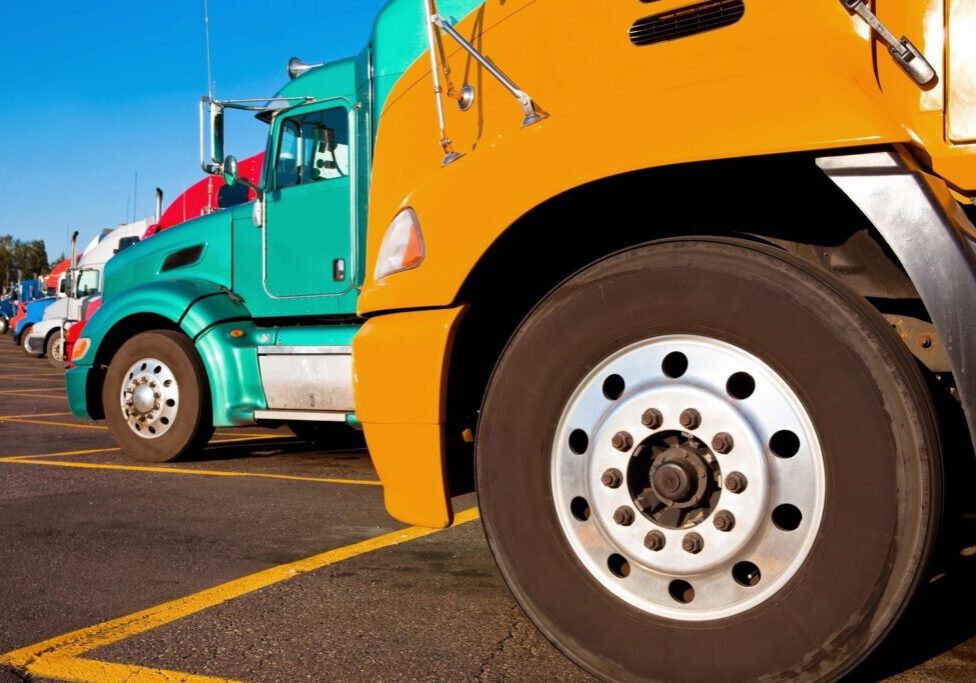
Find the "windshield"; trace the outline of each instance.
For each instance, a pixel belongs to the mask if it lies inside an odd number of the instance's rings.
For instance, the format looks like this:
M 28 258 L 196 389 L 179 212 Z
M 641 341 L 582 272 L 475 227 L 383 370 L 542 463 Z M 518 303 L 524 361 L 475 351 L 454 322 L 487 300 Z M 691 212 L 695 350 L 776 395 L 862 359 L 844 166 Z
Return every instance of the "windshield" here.
M 99 292 L 99 272 L 96 270 L 83 270 L 79 273 L 78 280 L 77 297 L 83 297 Z

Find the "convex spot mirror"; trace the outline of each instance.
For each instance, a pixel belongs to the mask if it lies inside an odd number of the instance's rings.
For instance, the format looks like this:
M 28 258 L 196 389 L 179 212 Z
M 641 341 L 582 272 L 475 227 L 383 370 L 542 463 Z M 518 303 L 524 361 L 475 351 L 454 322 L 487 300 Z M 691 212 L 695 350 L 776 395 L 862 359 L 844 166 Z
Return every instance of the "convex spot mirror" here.
M 222 166 L 222 172 L 225 183 L 230 186 L 236 185 L 238 178 L 238 161 L 232 154 L 225 157 Z

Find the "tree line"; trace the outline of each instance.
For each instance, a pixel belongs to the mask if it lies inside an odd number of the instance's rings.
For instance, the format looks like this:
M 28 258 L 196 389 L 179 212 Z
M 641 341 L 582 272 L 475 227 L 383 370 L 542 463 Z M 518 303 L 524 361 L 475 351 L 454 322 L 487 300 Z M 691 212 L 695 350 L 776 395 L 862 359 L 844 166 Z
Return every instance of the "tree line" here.
M 18 281 L 18 276 L 25 278 L 47 274 L 51 268 L 43 240 L 24 240 L 16 239 L 9 235 L 1 235 L 0 240 L 0 277 L 4 290 L 10 284 Z

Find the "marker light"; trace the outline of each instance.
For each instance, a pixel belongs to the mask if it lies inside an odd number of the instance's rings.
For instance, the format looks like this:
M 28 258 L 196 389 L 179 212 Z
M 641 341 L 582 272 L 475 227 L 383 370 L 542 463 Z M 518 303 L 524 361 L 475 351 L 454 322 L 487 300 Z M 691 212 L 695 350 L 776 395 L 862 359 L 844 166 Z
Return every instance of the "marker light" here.
M 72 351 L 72 356 L 71 358 L 72 362 L 78 361 L 82 359 L 90 348 L 90 338 L 79 338 L 74 344 Z
M 381 244 L 374 273 L 374 279 L 378 280 L 397 272 L 417 267 L 423 262 L 425 255 L 425 247 L 419 221 L 415 212 L 408 208 L 401 211 L 388 227 Z

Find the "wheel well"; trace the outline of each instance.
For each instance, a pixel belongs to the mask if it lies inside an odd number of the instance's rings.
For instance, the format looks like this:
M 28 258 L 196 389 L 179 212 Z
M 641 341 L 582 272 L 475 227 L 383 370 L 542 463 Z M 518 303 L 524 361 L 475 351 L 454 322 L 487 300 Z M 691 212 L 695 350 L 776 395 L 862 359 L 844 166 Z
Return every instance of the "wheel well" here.
M 499 237 L 471 271 L 457 298 L 470 306 L 458 330 L 451 356 L 447 398 L 448 475 L 454 493 L 472 489 L 470 460 L 473 448 L 462 432 L 475 428 L 480 404 L 494 365 L 511 335 L 536 304 L 558 284 L 585 266 L 620 250 L 658 239 L 693 236 L 735 236 L 775 245 L 827 271 L 870 300 L 882 313 L 891 310 L 928 320 L 914 287 L 887 245 L 860 210 L 816 167 L 814 154 L 791 154 L 697 163 L 634 172 L 602 180 L 562 193 L 525 214 Z
M 167 330 L 182 332 L 178 325 L 163 316 L 149 313 L 141 313 L 123 319 L 117 322 L 104 337 L 95 356 L 92 369 L 89 373 L 86 388 L 86 402 L 90 416 L 94 419 L 104 419 L 104 412 L 101 399 L 101 394 L 108 364 L 125 341 L 138 334 L 153 330 Z

